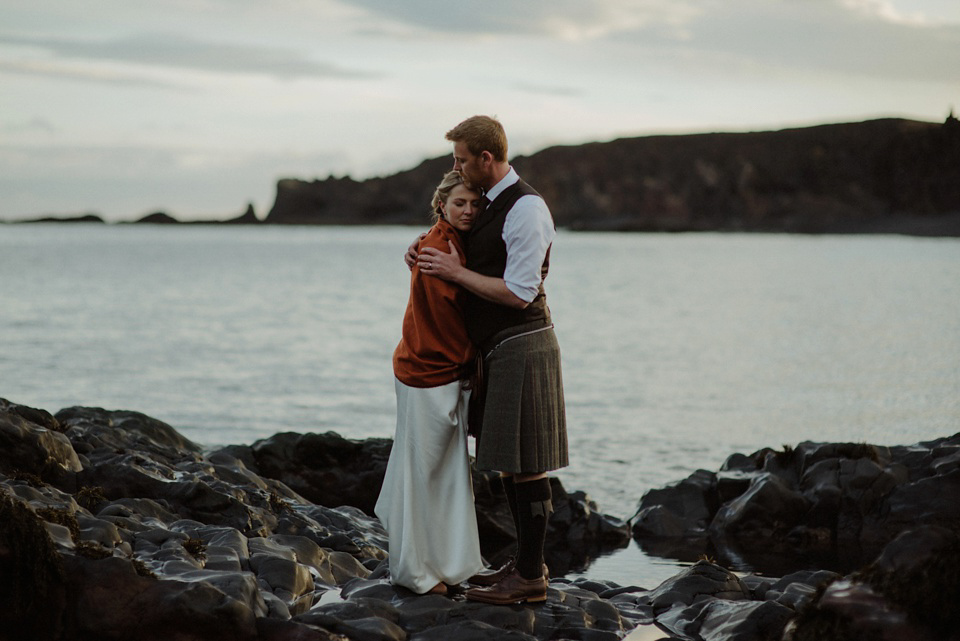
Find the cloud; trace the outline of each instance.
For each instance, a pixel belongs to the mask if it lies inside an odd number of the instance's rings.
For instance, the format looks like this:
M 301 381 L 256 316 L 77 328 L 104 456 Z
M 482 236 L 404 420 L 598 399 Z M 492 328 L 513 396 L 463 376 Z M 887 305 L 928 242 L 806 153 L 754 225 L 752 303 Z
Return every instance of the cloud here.
M 702 65 L 704 69 L 733 65 L 768 73 L 782 69 L 940 82 L 960 80 L 960 25 L 927 19 L 920 12 L 904 13 L 885 0 L 564 0 L 516 3 L 512 0 L 489 0 L 481 6 L 470 2 L 449 3 L 444 0 L 414 0 L 386 3 L 379 0 L 349 0 L 350 5 L 438 34 L 475 34 L 477 38 L 531 36 L 561 41 L 582 42 L 584 47 L 600 47 L 615 41 L 637 56 Z M 502 53 L 505 69 L 509 64 L 509 45 L 493 42 L 489 48 L 493 59 Z
M 539 95 L 561 97 L 575 97 L 583 95 L 583 91 L 574 86 L 548 85 L 544 85 L 533 83 L 528 84 L 518 84 L 514 87 L 520 91 L 526 93 Z
M 146 78 L 141 74 L 69 62 L 65 63 L 49 61 L 26 60 L 10 61 L 0 60 L 0 72 L 6 72 L 24 75 L 39 76 L 58 79 L 93 82 L 125 86 L 138 86 L 160 88 L 180 87 L 177 83 Z
M 902 13 L 890 2 L 886 0 L 841 0 L 841 4 L 846 8 L 864 15 L 878 18 L 888 22 L 912 25 L 930 25 L 934 23 L 921 12 L 916 12 L 909 14 Z
M 0 126 L 0 130 L 9 135 L 13 135 L 25 133 L 58 134 L 59 130 L 55 125 L 45 118 L 39 117 L 34 117 L 25 122 L 13 123 L 5 123 Z
M 380 0 L 346 0 L 346 4 L 362 7 L 371 12 L 435 32 L 514 35 L 539 35 L 568 40 L 593 39 L 654 24 L 671 25 L 681 23 L 699 12 L 694 2 L 680 0 L 565 0 L 517 2 L 513 0 L 487 0 L 481 4 L 472 2 L 450 2 L 446 0 L 411 0 L 400 2 L 384 2 Z
M 739 0 L 725 5 L 723 11 L 713 11 L 686 25 L 692 36 L 685 45 L 706 54 L 726 55 L 767 67 L 903 80 L 960 81 L 960 26 L 931 26 L 895 19 L 884 9 L 882 3 L 844 0 L 819 0 L 808 2 L 780 2 L 772 4 L 765 0 Z
M 62 59 L 105 60 L 157 67 L 167 67 L 228 74 L 259 74 L 285 79 L 310 77 L 351 79 L 375 77 L 372 72 L 312 60 L 309 55 L 285 48 L 202 41 L 179 35 L 153 33 L 105 40 L 27 36 L 0 34 L 0 44 L 4 44 L 43 49 Z

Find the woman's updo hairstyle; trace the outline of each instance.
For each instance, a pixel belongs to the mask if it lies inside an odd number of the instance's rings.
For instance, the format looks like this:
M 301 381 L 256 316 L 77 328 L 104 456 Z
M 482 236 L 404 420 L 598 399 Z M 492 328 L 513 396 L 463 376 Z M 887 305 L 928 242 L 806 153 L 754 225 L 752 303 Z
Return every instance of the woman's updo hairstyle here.
M 463 184 L 463 180 L 459 173 L 455 171 L 450 171 L 444 175 L 442 180 L 435 190 L 431 201 L 432 213 L 432 218 L 434 222 L 443 217 L 441 205 L 446 203 L 453 189 L 458 185 Z

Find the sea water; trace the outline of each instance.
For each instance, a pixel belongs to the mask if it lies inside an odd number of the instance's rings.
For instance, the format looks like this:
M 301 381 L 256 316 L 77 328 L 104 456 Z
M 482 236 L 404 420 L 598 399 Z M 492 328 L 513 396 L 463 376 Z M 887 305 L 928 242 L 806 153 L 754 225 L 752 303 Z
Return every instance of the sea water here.
M 716 470 L 730 454 L 810 440 L 910 444 L 960 432 L 960 240 L 885 236 L 815 236 L 744 234 L 646 234 L 561 232 L 554 243 L 546 288 L 562 355 L 572 465 L 557 473 L 567 490 L 585 490 L 605 513 L 629 519 L 645 491 L 681 480 L 698 468 Z M 391 360 L 408 294 L 409 275 L 401 256 L 419 230 L 411 227 L 238 227 L 53 224 L 0 226 L 0 397 L 53 412 L 73 404 L 139 411 L 169 423 L 187 437 L 206 446 L 249 443 L 282 431 L 335 431 L 348 438 L 392 437 L 395 413 Z M 648 557 L 634 542 L 626 549 L 595 561 L 582 575 L 650 587 L 678 571 L 679 561 Z

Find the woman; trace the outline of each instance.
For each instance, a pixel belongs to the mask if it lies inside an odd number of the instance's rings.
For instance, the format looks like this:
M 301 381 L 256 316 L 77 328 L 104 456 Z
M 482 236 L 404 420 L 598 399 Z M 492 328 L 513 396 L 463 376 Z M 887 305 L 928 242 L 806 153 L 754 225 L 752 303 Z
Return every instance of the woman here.
M 457 585 L 484 568 L 480 552 L 467 445 L 467 413 L 470 391 L 463 382 L 475 359 L 475 350 L 467 335 L 462 314 L 463 290 L 443 280 L 422 275 L 418 266 L 412 268 L 410 295 L 403 322 L 401 340 L 393 355 L 397 404 L 397 422 L 395 438 L 375 512 L 388 532 L 391 580 L 417 593 L 447 594 L 448 585 Z M 463 257 L 461 234 L 471 230 L 481 194 L 466 187 L 458 172 L 448 172 L 437 188 L 432 201 L 435 224 L 420 242 L 420 248 L 435 247 L 449 252 L 451 243 Z

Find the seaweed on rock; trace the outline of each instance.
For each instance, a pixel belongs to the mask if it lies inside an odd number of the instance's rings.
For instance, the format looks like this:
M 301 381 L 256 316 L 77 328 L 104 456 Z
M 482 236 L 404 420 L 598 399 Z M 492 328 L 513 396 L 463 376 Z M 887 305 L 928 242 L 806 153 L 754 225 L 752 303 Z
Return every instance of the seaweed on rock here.
M 34 639 L 58 638 L 61 630 L 66 597 L 63 587 L 64 575 L 62 560 L 41 519 L 28 507 L 5 491 L 0 490 L 0 588 L 0 629 L 13 634 L 11 638 Z

